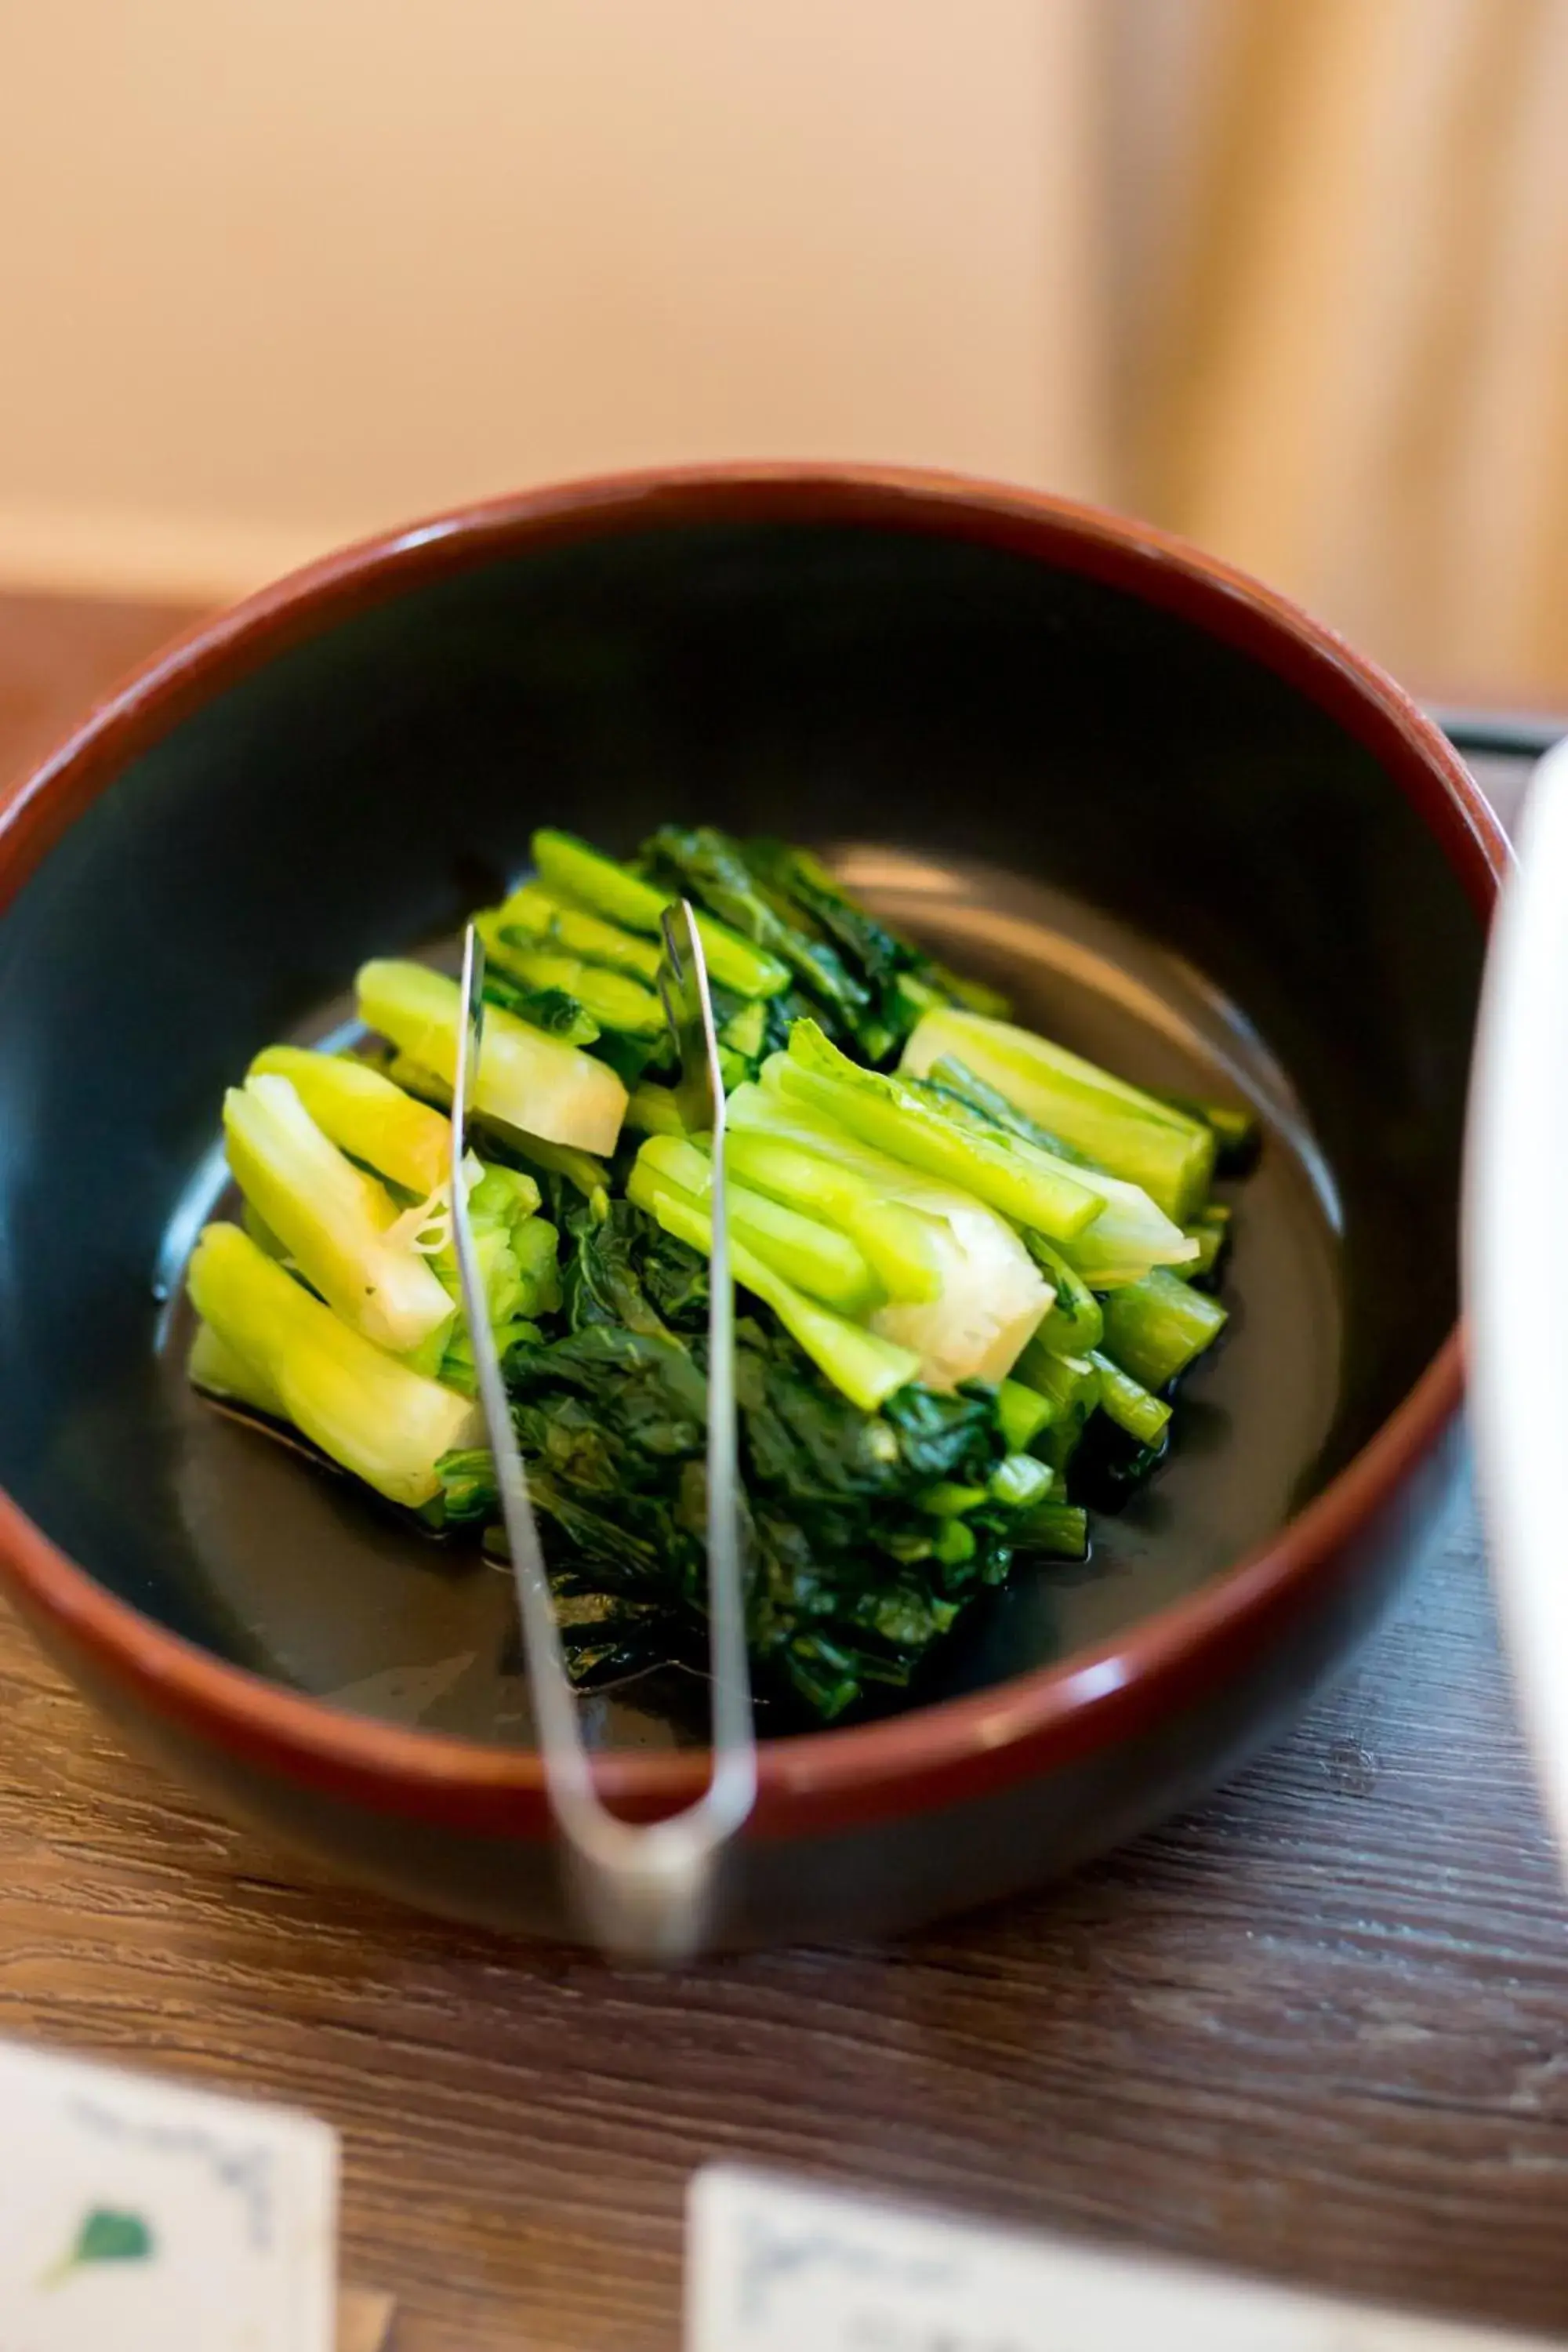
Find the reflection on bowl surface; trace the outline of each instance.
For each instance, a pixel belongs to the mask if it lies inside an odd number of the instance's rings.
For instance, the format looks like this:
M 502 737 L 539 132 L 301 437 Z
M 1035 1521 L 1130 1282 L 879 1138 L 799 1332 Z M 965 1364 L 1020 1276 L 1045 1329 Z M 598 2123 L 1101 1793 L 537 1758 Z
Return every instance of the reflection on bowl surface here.
M 895 1720 L 772 1744 L 725 1933 L 742 1938 L 899 1924 L 1058 1869 L 1190 1796 L 1284 1720 L 1360 1628 L 1441 1517 L 1456 1393 L 1454 1221 L 1468 1042 L 1498 846 L 1472 790 L 1409 705 L 1283 605 L 1095 518 L 1038 501 L 841 477 L 701 479 L 514 503 L 286 587 L 132 690 L 10 816 L 0 844 L 0 1086 L 9 1110 L 0 1174 L 0 1477 L 37 1534 L 13 1520 L 5 1536 L 19 1600 L 83 1681 L 224 1799 L 373 1881 L 464 1914 L 547 1927 L 561 1917 L 504 1579 L 377 1517 L 357 1496 L 191 1401 L 180 1374 L 184 1311 L 156 1298 L 156 1273 L 208 1160 L 222 1086 L 272 1035 L 321 1036 L 364 955 L 435 939 L 523 864 L 532 827 L 563 823 L 624 850 L 667 814 L 817 840 L 859 892 L 957 963 L 1006 986 L 1026 1018 L 1139 1081 L 1191 1094 L 1242 1090 L 1265 1116 L 1265 1156 L 1240 1194 L 1231 1333 L 1185 1391 L 1173 1462 L 1121 1518 L 1100 1520 L 1091 1572 L 1025 1578 L 974 1616 L 915 1706 Z M 662 1802 L 693 1772 L 665 1691 L 633 1688 L 594 1707 L 635 1799 Z

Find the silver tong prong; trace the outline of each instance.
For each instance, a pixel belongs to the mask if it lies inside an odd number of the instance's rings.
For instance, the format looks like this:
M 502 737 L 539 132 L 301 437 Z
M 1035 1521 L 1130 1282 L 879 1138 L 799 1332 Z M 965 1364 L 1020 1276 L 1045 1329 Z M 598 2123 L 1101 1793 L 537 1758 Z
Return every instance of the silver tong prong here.
M 535 1721 L 549 1797 L 563 1840 L 584 1925 L 602 1948 L 635 1958 L 679 1959 L 700 1949 L 716 1907 L 722 1854 L 755 1803 L 756 1759 L 746 1638 L 742 1500 L 739 1479 L 734 1370 L 734 1330 L 725 1173 L 725 1096 L 705 959 L 693 909 L 684 899 L 666 909 L 658 988 L 680 1057 L 683 1117 L 711 1133 L 707 1522 L 712 1768 L 704 1795 L 681 1812 L 649 1825 L 633 1825 L 609 1811 L 599 1797 L 561 1641 L 558 1622 L 486 1303 L 467 1201 L 467 1129 L 482 1054 L 485 953 L 472 925 L 465 932 L 451 1138 L 452 1228 L 463 1300 L 516 1585 Z

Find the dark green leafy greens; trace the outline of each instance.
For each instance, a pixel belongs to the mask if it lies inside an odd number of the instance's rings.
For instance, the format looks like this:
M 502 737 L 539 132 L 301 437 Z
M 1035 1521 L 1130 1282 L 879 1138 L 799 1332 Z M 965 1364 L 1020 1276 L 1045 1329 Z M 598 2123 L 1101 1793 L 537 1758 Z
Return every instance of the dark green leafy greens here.
M 642 846 L 638 866 L 656 883 L 673 893 L 679 891 L 786 964 L 794 976 L 789 997 L 772 1000 L 767 1034 L 750 1062 L 753 1071 L 769 1052 L 782 1050 L 795 1018 L 815 1016 L 833 1041 L 875 1066 L 889 1062 L 930 1004 L 953 1002 L 989 1011 L 1001 1010 L 1003 1000 L 945 971 L 928 954 L 847 897 L 823 863 L 807 851 L 771 838 L 742 842 L 711 826 L 686 827 L 661 826 Z
M 601 1034 L 598 1025 L 577 999 L 559 987 L 530 989 L 492 968 L 486 974 L 484 988 L 485 1000 L 513 1012 L 546 1034 L 577 1044 L 593 1044 Z
M 642 866 L 655 880 L 692 898 L 743 936 L 788 964 L 803 990 L 834 1013 L 851 1035 L 870 1001 L 868 988 L 854 976 L 833 945 L 784 909 L 747 865 L 741 845 L 713 827 L 684 828 L 668 825 L 660 828 L 642 847 Z
M 1010 1457 L 994 1388 L 976 1383 L 952 1396 L 910 1383 L 874 1415 L 858 1411 L 827 1382 L 784 1332 L 743 1311 L 736 1330 L 742 1470 L 752 1517 L 751 1646 L 762 1677 L 825 1718 L 837 1716 L 876 1685 L 903 1686 L 970 1597 L 1004 1579 L 1018 1550 L 1081 1556 L 1084 1532 L 1079 1515 L 1010 1494 L 998 1474 Z M 584 1675 L 629 1672 L 669 1654 L 672 1626 L 693 1650 L 700 1641 L 704 1588 L 706 1265 L 628 1202 L 616 1201 L 602 1222 L 586 1206 L 569 1212 L 563 1336 L 515 1350 L 508 1363 L 516 1422 L 563 1609 L 563 1634 L 574 1671 Z M 448 1519 L 487 1522 L 497 1507 L 489 1454 L 465 1452 L 442 1464 Z M 928 1506 L 942 1487 L 968 1507 L 944 1518 Z M 599 1606 L 577 1612 L 571 1603 L 592 1594 Z

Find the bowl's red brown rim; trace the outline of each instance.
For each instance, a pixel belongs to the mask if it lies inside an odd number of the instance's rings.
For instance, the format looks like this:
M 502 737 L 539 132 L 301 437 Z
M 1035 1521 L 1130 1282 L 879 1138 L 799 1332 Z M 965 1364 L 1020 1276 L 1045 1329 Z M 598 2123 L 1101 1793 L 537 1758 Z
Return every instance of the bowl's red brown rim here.
M 284 649 L 408 588 L 549 543 L 699 521 L 852 523 L 978 541 L 1099 579 L 1188 618 L 1289 681 L 1374 755 L 1436 836 L 1483 919 L 1489 919 L 1510 856 L 1502 832 L 1480 792 L 1441 732 L 1384 672 L 1285 598 L 1163 531 L 1058 498 L 952 475 L 857 467 L 772 465 L 649 471 L 541 488 L 447 512 L 331 555 L 188 631 L 110 697 L 0 807 L 0 910 L 100 791 L 195 708 Z M 1211 1690 L 1284 1631 L 1326 1585 L 1354 1576 L 1353 1543 L 1442 1440 L 1462 1400 L 1462 1342 L 1456 1329 L 1400 1405 L 1346 1468 L 1268 1543 L 1208 1583 L 1097 1648 L 996 1686 L 874 1724 L 763 1743 L 754 1834 L 784 1839 L 922 1811 L 999 1788 L 1105 1746 Z M 465 1829 L 537 1838 L 550 1832 L 538 1755 L 371 1721 L 263 1681 L 167 1632 L 106 1591 L 0 1495 L 0 1568 L 24 1612 L 97 1683 L 258 1768 L 353 1802 Z M 604 1792 L 634 1816 L 660 1812 L 695 1795 L 707 1770 L 701 1753 L 626 1753 L 600 1759 Z

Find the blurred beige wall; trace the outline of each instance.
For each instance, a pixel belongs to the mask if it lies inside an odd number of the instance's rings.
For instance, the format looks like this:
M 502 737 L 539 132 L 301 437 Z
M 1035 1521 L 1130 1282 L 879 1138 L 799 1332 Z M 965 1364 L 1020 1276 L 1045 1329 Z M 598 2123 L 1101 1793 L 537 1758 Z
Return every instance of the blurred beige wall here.
M 340 538 L 440 504 L 527 481 L 644 461 L 764 455 L 857 456 L 970 467 L 1090 492 L 1102 487 L 1100 303 L 1091 271 L 1088 14 L 1077 0 L 15 0 L 0 9 L 0 578 L 208 593 L 238 589 Z

